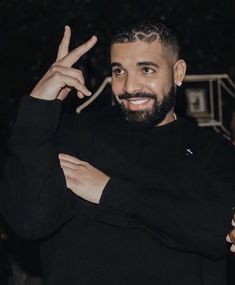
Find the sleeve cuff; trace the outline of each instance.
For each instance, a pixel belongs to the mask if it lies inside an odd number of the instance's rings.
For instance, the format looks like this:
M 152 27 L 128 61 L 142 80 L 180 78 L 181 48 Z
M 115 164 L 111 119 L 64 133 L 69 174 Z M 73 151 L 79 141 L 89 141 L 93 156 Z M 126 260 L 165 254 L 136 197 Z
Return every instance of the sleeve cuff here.
M 28 96 L 24 96 L 21 101 L 16 122 L 16 126 L 32 127 L 37 126 L 37 128 L 44 128 L 49 129 L 54 131 L 56 129 L 61 109 L 61 101 L 56 99 L 57 100 L 47 100 L 39 99 Z
M 129 226 L 134 223 L 135 219 L 135 211 L 136 207 L 138 208 L 137 202 L 138 200 L 138 188 L 129 181 L 119 179 L 115 177 L 111 177 L 106 186 L 101 197 L 99 205 L 99 219 L 107 223 L 119 226 Z

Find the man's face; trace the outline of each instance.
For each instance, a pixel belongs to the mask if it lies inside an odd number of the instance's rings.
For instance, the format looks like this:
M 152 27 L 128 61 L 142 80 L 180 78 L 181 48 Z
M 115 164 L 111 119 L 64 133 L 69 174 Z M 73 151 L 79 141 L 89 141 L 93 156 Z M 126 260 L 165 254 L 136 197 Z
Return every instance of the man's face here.
M 149 43 L 137 40 L 136 42 L 130 43 L 116 43 L 111 46 L 112 81 L 112 91 L 125 114 L 127 120 L 131 123 L 135 123 L 145 125 L 158 125 L 170 122 L 169 117 L 173 115 L 173 109 L 175 97 L 175 92 L 173 76 L 173 68 L 174 62 L 173 55 L 163 47 L 158 40 Z

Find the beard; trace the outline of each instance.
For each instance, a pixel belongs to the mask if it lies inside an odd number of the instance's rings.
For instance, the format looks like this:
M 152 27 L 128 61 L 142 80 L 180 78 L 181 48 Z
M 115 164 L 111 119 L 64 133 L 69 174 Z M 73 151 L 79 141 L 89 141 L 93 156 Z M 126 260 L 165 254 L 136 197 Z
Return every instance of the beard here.
M 119 99 L 141 98 L 145 99 L 150 97 L 154 102 L 152 107 L 153 108 L 139 111 L 134 111 L 127 109 L 123 103 L 118 103 L 117 105 L 119 110 L 124 117 L 126 121 L 131 127 L 138 128 L 153 128 L 164 120 L 167 114 L 171 110 L 174 108 L 176 96 L 174 87 L 173 85 L 167 95 L 165 95 L 162 101 L 158 100 L 156 94 L 151 93 L 139 92 L 134 94 L 124 93 L 118 96 Z

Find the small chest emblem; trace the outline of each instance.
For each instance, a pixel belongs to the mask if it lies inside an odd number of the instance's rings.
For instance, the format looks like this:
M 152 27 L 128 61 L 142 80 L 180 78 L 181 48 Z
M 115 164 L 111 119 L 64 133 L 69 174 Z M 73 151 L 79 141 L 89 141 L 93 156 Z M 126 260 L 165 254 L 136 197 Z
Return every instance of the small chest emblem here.
M 186 148 L 186 156 L 193 156 L 194 154 L 194 153 L 191 148 Z

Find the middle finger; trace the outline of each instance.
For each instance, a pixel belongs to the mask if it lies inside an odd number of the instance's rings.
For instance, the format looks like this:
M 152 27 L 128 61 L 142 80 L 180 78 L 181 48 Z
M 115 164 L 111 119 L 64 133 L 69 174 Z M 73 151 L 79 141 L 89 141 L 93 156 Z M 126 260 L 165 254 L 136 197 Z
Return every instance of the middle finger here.
M 80 46 L 73 50 L 66 56 L 60 61 L 62 66 L 71 66 L 78 61 L 80 57 L 90 50 L 96 43 L 97 42 L 97 38 L 96 36 L 92 36 L 88 41 Z

